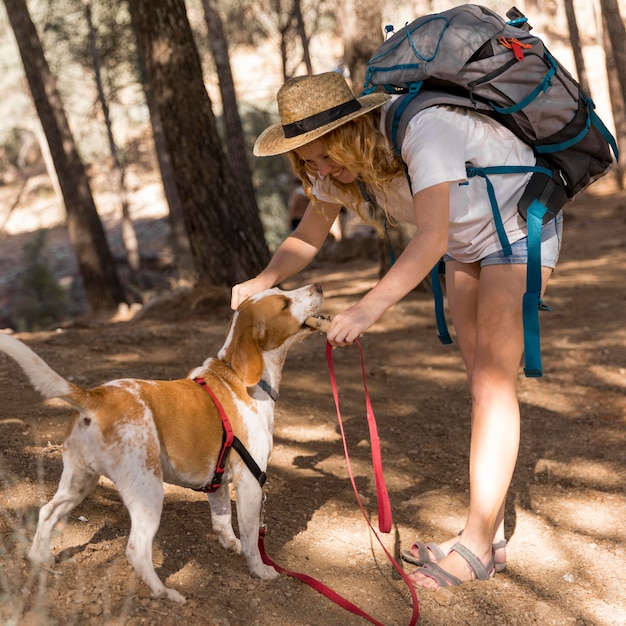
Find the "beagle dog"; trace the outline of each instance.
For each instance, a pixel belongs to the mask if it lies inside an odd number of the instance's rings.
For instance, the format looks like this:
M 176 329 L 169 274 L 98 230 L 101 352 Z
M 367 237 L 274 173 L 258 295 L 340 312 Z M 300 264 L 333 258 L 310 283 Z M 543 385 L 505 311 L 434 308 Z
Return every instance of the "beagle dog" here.
M 125 553 L 134 569 L 151 590 L 152 596 L 184 602 L 184 597 L 176 590 L 166 587 L 156 574 L 152 560 L 152 543 L 160 523 L 164 497 L 163 482 L 208 492 L 212 523 L 222 546 L 245 556 L 252 576 L 268 580 L 278 575 L 274 569 L 262 562 L 258 546 L 262 486 L 273 441 L 274 406 L 288 349 L 316 330 L 306 325 L 306 319 L 316 314 L 323 300 L 321 285 L 315 284 L 291 291 L 270 289 L 245 300 L 232 317 L 225 342 L 215 358 L 208 358 L 184 379 L 171 381 L 128 379 L 113 380 L 88 391 L 61 377 L 20 340 L 0 332 L 0 349 L 19 363 L 34 387 L 46 398 L 61 398 L 75 408 L 62 449 L 63 473 L 53 499 L 40 509 L 37 530 L 27 558 L 38 565 L 54 563 L 50 545 L 51 532 L 58 521 L 76 507 L 95 487 L 101 475 L 108 477 L 116 486 L 130 515 L 132 525 Z M 239 539 L 233 531 L 228 486 L 218 488 L 221 482 L 235 486 Z M 239 445 L 229 453 L 226 434 Z

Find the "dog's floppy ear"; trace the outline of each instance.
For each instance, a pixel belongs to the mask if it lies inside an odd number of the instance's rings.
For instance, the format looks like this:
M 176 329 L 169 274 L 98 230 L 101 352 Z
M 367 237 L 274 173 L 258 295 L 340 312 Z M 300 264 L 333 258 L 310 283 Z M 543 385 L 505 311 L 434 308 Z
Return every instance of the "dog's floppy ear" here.
M 232 347 L 233 350 L 230 356 L 230 361 L 232 368 L 237 375 L 244 383 L 248 387 L 254 386 L 260 381 L 263 374 L 264 364 L 261 348 L 261 342 L 264 335 L 264 329 L 263 324 L 257 323 L 245 327 L 238 335 Z

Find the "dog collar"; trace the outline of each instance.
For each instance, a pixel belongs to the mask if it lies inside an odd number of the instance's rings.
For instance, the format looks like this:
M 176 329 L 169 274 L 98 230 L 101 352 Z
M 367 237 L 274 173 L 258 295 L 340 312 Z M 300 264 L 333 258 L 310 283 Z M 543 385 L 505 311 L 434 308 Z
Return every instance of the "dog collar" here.
M 262 378 L 257 384 L 272 400 L 276 402 L 279 397 L 279 393 L 264 380 Z M 228 368 L 233 369 L 231 363 L 227 361 L 222 361 Z
M 271 399 L 276 402 L 279 397 L 279 393 L 275 390 L 265 381 L 262 378 L 258 383 L 259 387 L 268 394 Z

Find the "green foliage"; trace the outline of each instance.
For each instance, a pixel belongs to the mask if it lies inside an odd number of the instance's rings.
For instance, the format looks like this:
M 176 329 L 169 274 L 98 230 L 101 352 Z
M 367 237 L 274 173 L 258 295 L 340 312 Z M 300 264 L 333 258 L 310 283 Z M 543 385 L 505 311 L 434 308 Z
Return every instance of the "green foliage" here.
M 262 186 L 257 193 L 259 210 L 264 229 L 265 239 L 271 252 L 274 252 L 288 234 L 287 225 L 287 215 L 284 195 L 276 185 L 272 185 L 268 183 Z M 286 177 L 288 182 L 290 177 Z
M 17 165 L 18 161 L 18 158 L 24 142 L 24 134 L 19 128 L 13 127 L 6 130 L 2 139 L 2 147 L 9 162 L 13 165 Z
M 20 293 L 14 303 L 12 315 L 15 326 L 21 331 L 29 331 L 42 329 L 59 322 L 66 318 L 69 311 L 69 299 L 67 294 L 55 278 L 44 255 L 47 231 L 41 229 L 33 239 L 23 247 L 24 261 L 24 271 L 21 278 Z
M 85 6 L 83 0 L 36 0 L 31 7 L 31 16 L 38 29 L 45 55 L 56 81 L 70 125 L 73 130 L 80 154 L 87 163 L 108 159 L 110 154 L 103 121 L 103 113 L 97 97 L 92 52 Z M 139 73 L 132 29 L 126 3 L 112 0 L 91 0 L 92 19 L 95 26 L 96 45 L 105 95 L 117 137 L 132 137 L 142 133 L 145 119 L 136 120 L 138 106 L 143 106 L 143 95 L 139 81 Z
M 270 250 L 274 251 L 288 233 L 288 223 L 287 210 L 288 200 L 291 189 L 291 167 L 287 159 L 281 156 L 273 157 L 255 158 L 251 159 L 251 168 L 259 212 L 264 228 L 265 238 Z M 268 125 L 274 121 L 266 112 L 254 107 L 241 107 L 240 112 L 245 135 L 250 141 L 248 153 L 252 155 L 252 147 L 255 139 Z
M 294 49 L 289 51 L 288 56 L 295 53 L 297 47 L 295 34 L 291 35 L 295 26 L 292 0 L 223 0 L 219 6 L 224 15 L 224 25 L 229 41 L 234 48 L 238 45 L 251 46 L 262 46 L 270 39 L 278 40 L 282 33 L 287 36 L 284 44 Z M 309 33 L 320 33 L 333 30 L 336 24 L 334 3 L 329 0 L 301 0 L 301 10 Z

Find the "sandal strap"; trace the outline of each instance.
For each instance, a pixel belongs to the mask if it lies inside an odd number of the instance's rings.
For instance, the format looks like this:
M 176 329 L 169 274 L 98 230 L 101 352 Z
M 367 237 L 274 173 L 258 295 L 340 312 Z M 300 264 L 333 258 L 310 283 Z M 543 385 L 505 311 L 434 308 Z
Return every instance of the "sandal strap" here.
M 500 541 L 493 543 L 492 547 L 494 551 L 499 549 L 503 549 L 507 547 L 507 540 L 505 539 L 500 540 Z
M 416 573 L 420 573 L 432 579 L 437 583 L 439 587 L 449 587 L 463 584 L 463 581 L 455 576 L 444 570 L 436 563 L 432 562 L 427 562 L 416 570 Z
M 490 559 L 486 566 L 482 563 L 478 557 L 466 547 L 459 543 L 458 543 L 451 547 L 451 551 L 457 552 L 468 564 L 475 574 L 476 579 L 481 580 L 489 580 L 492 576 L 494 569 L 494 558 Z
M 437 561 L 442 560 L 447 555 L 440 547 L 437 543 L 433 542 L 429 542 L 425 544 L 425 548 L 434 554 Z M 428 556 L 428 554 L 425 555 Z
M 422 559 L 422 562 L 429 562 L 434 560 L 429 556 L 429 551 L 435 556 L 435 560 L 437 561 L 441 560 L 447 556 L 437 543 L 433 542 L 423 543 L 417 541 L 414 545 L 418 550 L 419 558 Z
M 492 548 L 494 551 L 500 549 L 506 548 L 507 546 L 507 542 L 506 538 L 501 540 L 493 543 Z M 463 529 L 458 532 L 459 537 L 460 536 L 461 536 L 464 530 L 465 529 Z
M 446 555 L 439 545 L 434 542 L 422 543 L 424 542 L 415 542 L 412 546 L 410 550 L 405 550 L 401 551 L 401 556 L 404 561 L 418 565 L 431 562 L 435 562 L 445 558 Z M 434 560 L 431 556 L 431 552 L 434 557 Z M 414 552 L 417 552 L 417 556 L 415 556 Z

